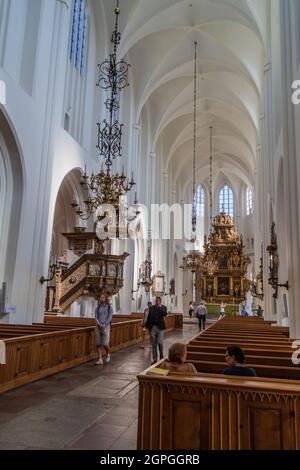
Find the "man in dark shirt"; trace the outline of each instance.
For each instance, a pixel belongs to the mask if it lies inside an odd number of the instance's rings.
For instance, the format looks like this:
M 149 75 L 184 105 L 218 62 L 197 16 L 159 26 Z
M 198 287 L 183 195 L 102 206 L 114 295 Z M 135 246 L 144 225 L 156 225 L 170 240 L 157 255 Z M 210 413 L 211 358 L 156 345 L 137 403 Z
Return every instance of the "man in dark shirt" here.
M 240 347 L 232 346 L 227 348 L 226 352 L 225 357 L 228 367 L 223 370 L 222 374 L 226 375 L 237 376 L 257 376 L 256 372 L 253 368 L 249 368 L 245 366 L 245 355 L 243 351 Z
M 167 310 L 165 306 L 161 304 L 161 298 L 157 296 L 155 304 L 151 306 L 149 312 L 146 323 L 146 328 L 149 330 L 152 349 L 152 355 L 153 359 L 152 364 L 156 363 L 158 359 L 158 354 L 157 347 L 159 350 L 161 360 L 163 357 L 163 331 L 165 328 L 165 323 L 164 318 L 167 314 Z

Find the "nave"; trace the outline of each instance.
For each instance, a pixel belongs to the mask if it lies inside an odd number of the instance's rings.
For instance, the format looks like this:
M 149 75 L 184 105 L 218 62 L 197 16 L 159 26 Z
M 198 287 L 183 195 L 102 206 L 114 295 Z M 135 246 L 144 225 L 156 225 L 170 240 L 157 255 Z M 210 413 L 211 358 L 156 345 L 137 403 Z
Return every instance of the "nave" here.
M 138 345 L 112 354 L 111 363 L 100 368 L 95 366 L 93 361 L 27 385 L 12 391 L 1 394 L 0 407 L 0 450 L 50 449 L 97 450 L 128 450 L 137 448 L 138 390 L 136 375 L 150 366 L 150 345 L 148 340 L 145 350 Z M 187 341 L 198 333 L 197 320 L 184 324 L 183 330 L 176 330 L 166 333 L 164 343 L 165 355 L 171 343 L 177 341 Z

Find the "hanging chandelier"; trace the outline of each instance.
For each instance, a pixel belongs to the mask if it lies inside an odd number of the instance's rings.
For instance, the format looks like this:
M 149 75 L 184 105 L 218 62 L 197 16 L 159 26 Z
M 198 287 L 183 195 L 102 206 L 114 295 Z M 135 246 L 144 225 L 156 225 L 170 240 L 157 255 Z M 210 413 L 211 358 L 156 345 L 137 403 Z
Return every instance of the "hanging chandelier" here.
M 133 221 L 139 215 L 137 195 L 135 192 L 135 197 L 131 215 L 124 201 L 126 194 L 129 193 L 136 184 L 132 172 L 131 179 L 124 174 L 124 167 L 121 174 L 113 174 L 111 168 L 114 160 L 119 157 L 122 157 L 122 141 L 123 125 L 115 118 L 115 114 L 120 108 L 120 92 L 129 85 L 128 78 L 128 72 L 130 65 L 124 60 L 118 60 L 117 54 L 117 50 L 121 40 L 118 24 L 120 12 L 119 4 L 118 0 L 114 11 L 115 17 L 115 27 L 111 39 L 113 46 L 113 50 L 108 59 L 98 65 L 99 71 L 99 78 L 97 84 L 101 89 L 110 92 L 109 96 L 105 102 L 105 106 L 109 114 L 109 120 L 105 119 L 101 123 L 97 123 L 98 131 L 98 140 L 97 147 L 99 151 L 99 155 L 104 159 L 104 165 L 99 173 L 95 175 L 88 176 L 85 169 L 80 181 L 81 188 L 88 193 L 81 206 L 75 200 L 72 204 L 72 206 L 78 216 L 83 220 L 88 220 L 95 212 L 97 216 L 98 223 L 104 219 L 109 219 L 109 225 L 115 228 L 116 238 L 119 238 L 121 222 L 124 223 Z M 114 212 L 112 217 L 105 208 L 103 213 L 99 213 L 99 208 L 109 206 L 113 208 Z M 108 226 L 106 230 L 108 233 Z
M 205 237 L 204 244 L 204 250 L 205 252 L 203 256 L 203 268 L 205 269 L 209 276 L 214 276 L 214 275 L 218 269 L 218 262 L 214 256 L 214 252 L 211 247 L 212 240 L 213 222 L 213 173 L 212 169 L 213 159 L 213 128 L 214 127 L 210 126 L 210 150 L 209 167 L 210 171 L 209 182 L 209 187 L 210 209 L 210 235 L 207 242 L 207 237 Z
M 213 159 L 213 128 L 210 126 L 210 152 L 209 165 L 210 169 L 209 176 L 209 188 L 210 210 L 209 214 L 210 222 L 210 233 L 209 237 L 205 236 L 204 239 L 204 254 L 195 249 L 191 250 L 187 255 L 183 257 L 183 261 L 181 269 L 186 270 L 190 270 L 191 272 L 206 273 L 210 276 L 213 277 L 218 269 L 218 261 L 215 257 L 214 252 L 211 246 L 212 242 L 213 220 L 213 189 L 212 191 L 213 177 L 212 167 Z M 194 239 L 196 239 L 195 229 L 196 231 L 196 207 L 193 206 L 193 229 Z
M 195 42 L 194 69 L 194 115 L 193 122 L 194 126 L 193 133 L 193 195 L 192 218 L 192 237 L 191 241 L 195 247 L 189 251 L 187 255 L 183 257 L 181 269 L 190 271 L 193 273 L 201 271 L 202 261 L 202 256 L 199 250 L 197 250 L 195 246 L 197 237 L 196 234 L 197 224 L 196 203 L 197 205 L 196 196 L 196 136 L 197 102 L 197 42 Z

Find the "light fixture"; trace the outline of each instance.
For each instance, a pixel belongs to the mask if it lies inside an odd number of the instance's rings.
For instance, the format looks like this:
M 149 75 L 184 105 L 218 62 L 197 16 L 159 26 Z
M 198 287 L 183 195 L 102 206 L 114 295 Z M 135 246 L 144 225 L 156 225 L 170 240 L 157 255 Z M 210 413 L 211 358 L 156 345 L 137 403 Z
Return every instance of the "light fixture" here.
M 268 281 L 274 290 L 273 298 L 278 300 L 278 291 L 280 287 L 282 287 L 288 290 L 289 288 L 289 281 L 283 284 L 279 282 L 279 258 L 277 242 L 276 226 L 273 221 L 271 228 L 271 244 L 267 248 L 269 255 L 270 264 L 269 265 L 269 277 Z
M 127 193 L 129 193 L 136 184 L 132 173 L 131 178 L 126 177 L 123 168 L 121 173 L 112 174 L 111 169 L 114 159 L 122 156 L 122 135 L 123 125 L 115 117 L 115 113 L 120 107 L 120 93 L 125 87 L 129 86 L 128 77 L 128 72 L 130 65 L 124 60 L 118 60 L 117 54 L 117 50 L 121 40 L 121 35 L 118 29 L 118 23 L 120 11 L 119 4 L 118 0 L 114 11 L 115 15 L 115 27 L 111 39 L 113 46 L 113 50 L 108 59 L 98 65 L 99 69 L 99 79 L 97 85 L 104 90 L 110 90 L 110 96 L 105 102 L 105 106 L 109 113 L 109 120 L 104 119 L 102 123 L 98 123 L 98 141 L 97 146 L 100 155 L 104 160 L 105 169 L 102 167 L 100 172 L 95 175 L 93 174 L 89 177 L 86 172 L 86 167 L 80 182 L 81 187 L 87 192 L 87 196 L 82 206 L 75 201 L 71 204 L 78 216 L 83 220 L 87 220 L 102 207 L 108 205 L 114 208 L 116 220 L 111 220 L 109 224 L 116 228 L 116 238 L 119 238 L 120 232 L 120 217 L 122 214 L 122 200 Z M 137 195 L 135 192 L 135 197 L 133 209 L 133 215 L 129 216 L 127 207 L 125 207 L 126 222 L 130 222 L 139 216 Z M 97 214 L 98 222 L 108 217 L 108 212 Z
M 212 188 L 213 182 L 213 171 L 212 167 L 213 161 L 213 128 L 211 125 L 209 129 L 210 135 L 210 150 L 209 167 L 210 171 L 209 182 L 209 189 L 210 211 L 209 215 L 210 219 L 210 234 L 208 238 L 208 241 L 205 235 L 204 242 L 203 268 L 211 278 L 215 274 L 218 269 L 218 262 L 214 255 L 214 251 L 211 246 L 213 242 L 213 186 Z
M 151 244 L 149 243 L 146 259 L 145 260 L 140 267 L 139 272 L 138 287 L 143 286 L 147 295 L 150 291 L 150 287 L 151 287 L 153 283 L 152 274 L 152 269 L 151 248 Z
M 202 256 L 199 250 L 196 249 L 195 245 L 197 237 L 196 234 L 197 223 L 196 204 L 197 204 L 196 197 L 196 140 L 197 98 L 197 42 L 195 42 L 194 69 L 194 115 L 193 122 L 194 126 L 193 131 L 193 195 L 192 218 L 192 237 L 191 241 L 195 247 L 189 251 L 187 255 L 183 257 L 181 269 L 190 271 L 193 273 L 197 272 L 200 270 L 202 262 Z
M 58 271 L 65 272 L 68 267 L 68 263 L 65 262 L 60 259 L 57 258 L 57 256 L 52 256 L 51 259 L 48 269 L 48 279 L 43 276 L 39 280 L 42 285 L 46 282 L 50 282 L 54 279 L 55 275 Z

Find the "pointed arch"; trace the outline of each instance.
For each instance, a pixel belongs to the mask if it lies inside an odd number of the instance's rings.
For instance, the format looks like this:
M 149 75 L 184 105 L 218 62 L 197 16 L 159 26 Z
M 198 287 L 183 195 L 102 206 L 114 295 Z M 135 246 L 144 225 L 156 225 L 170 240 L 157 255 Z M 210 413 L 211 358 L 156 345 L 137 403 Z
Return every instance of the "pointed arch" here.
M 229 215 L 233 218 L 234 216 L 234 194 L 232 188 L 228 185 L 230 184 L 226 184 L 220 189 L 218 197 L 219 207 L 219 212 L 224 212 Z
M 9 297 L 12 290 L 12 286 L 16 267 L 16 259 L 20 229 L 24 187 L 24 179 L 20 147 L 15 137 L 14 129 L 0 107 L 0 241 L 0 289 L 3 281 L 7 283 Z

